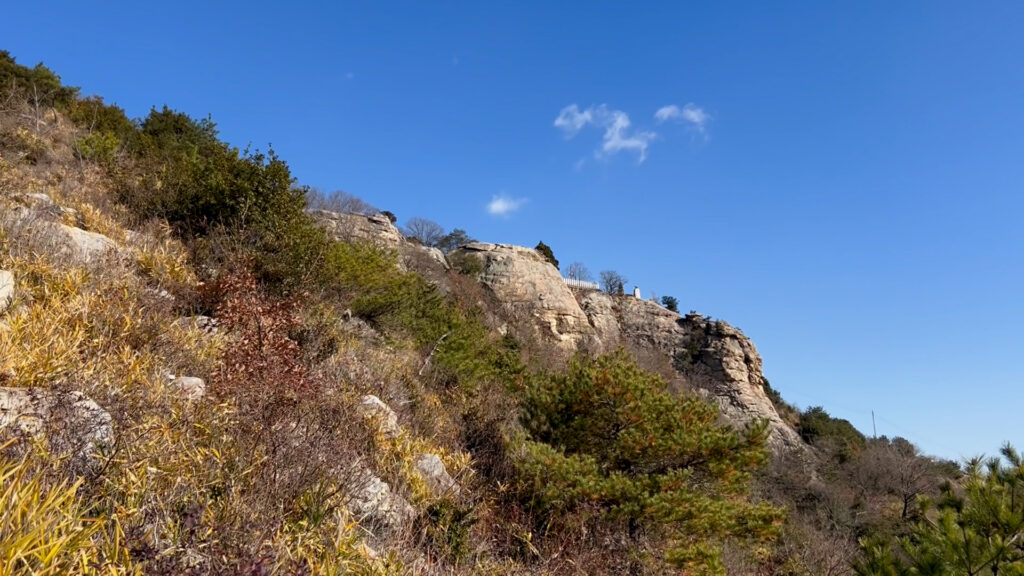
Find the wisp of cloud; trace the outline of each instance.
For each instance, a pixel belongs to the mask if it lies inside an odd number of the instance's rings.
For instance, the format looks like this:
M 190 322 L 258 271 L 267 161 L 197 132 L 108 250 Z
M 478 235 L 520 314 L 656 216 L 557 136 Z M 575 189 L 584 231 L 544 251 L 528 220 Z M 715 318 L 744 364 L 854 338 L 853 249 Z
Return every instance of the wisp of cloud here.
M 502 194 L 493 196 L 491 201 L 487 204 L 487 210 L 489 214 L 497 216 L 507 216 L 516 211 L 528 200 L 525 198 L 513 198 Z

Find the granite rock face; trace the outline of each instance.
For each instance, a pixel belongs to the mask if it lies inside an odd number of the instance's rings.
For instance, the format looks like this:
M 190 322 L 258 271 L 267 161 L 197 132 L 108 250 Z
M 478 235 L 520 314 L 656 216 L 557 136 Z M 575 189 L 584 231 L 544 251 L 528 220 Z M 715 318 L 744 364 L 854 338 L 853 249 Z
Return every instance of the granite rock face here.
M 346 242 L 370 242 L 387 249 L 398 250 L 399 246 L 405 242 L 403 235 L 385 215 L 374 215 L 370 216 L 362 214 L 333 212 L 325 210 L 316 210 L 309 213 L 333 238 Z
M 518 246 L 474 242 L 459 249 L 455 253 L 479 260 L 482 271 L 478 277 L 479 281 L 490 290 L 505 309 L 503 312 L 514 319 L 531 323 L 541 337 L 551 342 L 564 352 L 571 353 L 582 346 L 592 342 L 595 332 L 572 292 L 565 284 L 558 270 L 535 250 Z
M 781 419 L 764 390 L 765 378 L 762 372 L 762 361 L 753 342 L 739 330 L 724 322 L 693 314 L 682 317 L 652 301 L 595 292 L 590 292 L 580 296 L 581 306 L 595 330 L 603 351 L 609 351 L 622 344 L 628 348 L 659 352 L 668 356 L 678 374 L 691 386 L 703 392 L 718 405 L 724 417 L 734 424 L 741 425 L 756 419 L 767 420 L 770 428 L 769 447 L 776 452 L 803 448 L 804 444 L 795 431 Z
M 655 302 L 628 296 L 614 296 L 596 291 L 569 289 L 557 269 L 535 250 L 520 246 L 475 242 L 456 249 L 451 260 L 475 259 L 479 264 L 478 280 L 486 287 L 500 307 L 499 315 L 519 326 L 526 326 L 565 357 L 579 350 L 609 352 L 620 346 L 660 355 L 672 364 L 680 378 L 704 393 L 719 406 L 725 418 L 738 426 L 756 419 L 768 420 L 770 427 L 769 446 L 775 451 L 805 448 L 797 433 L 781 419 L 764 390 L 766 380 L 761 371 L 761 359 L 753 343 L 739 330 L 726 323 L 693 314 L 682 317 Z M 443 255 L 427 255 L 427 248 L 408 242 L 386 217 L 320 212 L 312 213 L 336 238 L 349 241 L 371 241 L 383 247 L 396 250 L 408 262 L 411 249 L 422 256 L 419 260 L 448 265 Z M 386 434 L 391 427 L 387 414 L 378 411 Z M 424 274 L 422 264 L 415 270 Z M 443 280 L 435 283 L 444 288 Z
M 764 390 L 766 380 L 762 372 L 762 360 L 752 341 L 739 330 L 722 321 L 717 321 L 695 314 L 689 314 L 678 321 L 683 334 L 679 346 L 673 354 L 676 368 L 690 379 L 692 383 L 706 390 L 717 403 L 725 417 L 734 423 L 744 423 L 756 419 L 767 420 L 770 428 L 769 447 L 776 451 L 801 449 L 805 447 L 797 432 L 782 420 Z

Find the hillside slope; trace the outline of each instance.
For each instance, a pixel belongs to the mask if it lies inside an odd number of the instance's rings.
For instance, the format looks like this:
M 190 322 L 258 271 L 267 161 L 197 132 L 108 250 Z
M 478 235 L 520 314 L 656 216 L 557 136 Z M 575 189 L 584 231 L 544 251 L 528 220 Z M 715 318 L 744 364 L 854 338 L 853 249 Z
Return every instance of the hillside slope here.
M 650 301 L 568 288 L 555 267 L 533 248 L 470 241 L 447 254 L 406 238 L 386 213 L 355 214 L 309 209 L 307 195 L 274 152 L 240 151 L 219 140 L 215 125 L 165 108 L 134 121 L 98 98 L 82 98 L 44 67 L 23 68 L 2 52 L 0 127 L 0 490 L 13 513 L 0 527 L 0 561 L 17 573 L 248 574 L 846 574 L 857 555 L 857 537 L 906 533 L 918 495 L 930 493 L 944 470 L 903 441 L 871 440 L 819 408 L 797 413 L 768 386 L 755 345 L 732 325 L 694 314 L 681 316 Z M 26 88 L 42 86 L 44 98 L 28 98 Z

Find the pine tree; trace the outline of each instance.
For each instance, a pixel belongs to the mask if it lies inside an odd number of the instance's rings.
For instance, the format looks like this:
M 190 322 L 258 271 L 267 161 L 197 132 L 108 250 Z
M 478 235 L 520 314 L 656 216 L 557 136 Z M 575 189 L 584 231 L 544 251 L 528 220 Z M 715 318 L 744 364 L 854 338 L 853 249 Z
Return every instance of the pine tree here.
M 581 505 L 597 503 L 608 517 L 624 521 L 631 527 L 648 526 L 667 536 L 668 544 L 663 560 L 686 569 L 688 574 L 723 574 L 719 557 L 722 543 L 730 539 L 762 541 L 772 537 L 781 512 L 766 504 L 752 504 L 747 497 L 751 473 L 766 461 L 766 426 L 761 422 L 742 431 L 717 423 L 719 413 L 714 406 L 692 396 L 671 394 L 661 377 L 643 371 L 623 349 L 594 359 L 577 356 L 564 374 L 548 374 L 532 384 L 525 397 L 523 422 L 530 434 L 521 468 L 524 477 L 532 482 L 525 490 L 532 506 L 557 514 Z
M 922 506 L 924 519 L 916 525 L 909 536 L 900 540 L 898 547 L 872 542 L 864 542 L 865 559 L 854 566 L 859 576 L 1019 576 L 1024 575 L 1024 460 L 1012 446 L 1006 445 L 1001 451 L 1003 458 L 974 459 L 967 466 L 965 476 L 957 482 L 946 482 L 936 503 L 925 501 Z

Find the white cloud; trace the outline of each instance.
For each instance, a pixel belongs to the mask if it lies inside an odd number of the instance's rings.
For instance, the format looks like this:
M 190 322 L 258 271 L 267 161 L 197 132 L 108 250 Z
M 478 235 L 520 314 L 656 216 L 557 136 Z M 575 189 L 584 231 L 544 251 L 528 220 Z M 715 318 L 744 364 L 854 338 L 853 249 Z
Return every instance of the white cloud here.
M 487 205 L 487 210 L 491 215 L 500 216 L 507 216 L 516 211 L 527 202 L 527 198 L 513 198 L 503 194 L 492 196 L 492 200 Z
M 642 163 L 646 158 L 647 146 L 657 137 L 656 133 L 649 131 L 630 131 L 631 123 L 628 115 L 620 110 L 611 110 L 605 105 L 593 106 L 581 111 L 575 103 L 562 109 L 554 122 L 555 127 L 561 129 L 567 138 L 572 138 L 588 125 L 605 128 L 601 146 L 594 154 L 599 158 L 610 156 L 624 150 L 638 152 L 638 162 Z
M 675 105 L 667 105 L 657 110 L 654 116 L 657 122 L 662 123 L 668 121 L 673 121 L 681 123 L 686 123 L 699 132 L 705 133 L 707 123 L 711 120 L 711 116 L 701 108 L 692 103 L 688 103 L 681 108 Z
M 563 130 L 567 138 L 571 138 L 577 134 L 584 126 L 593 120 L 592 108 L 588 109 L 581 113 L 577 105 L 573 104 L 563 108 L 554 122 L 555 127 Z
M 628 115 L 621 111 L 616 110 L 607 113 L 606 129 L 603 139 L 602 151 L 609 156 L 623 150 L 635 150 L 639 155 L 638 162 L 642 163 L 646 157 L 646 153 L 649 143 L 658 136 L 653 132 L 647 131 L 635 131 L 630 135 L 629 130 L 631 124 Z

